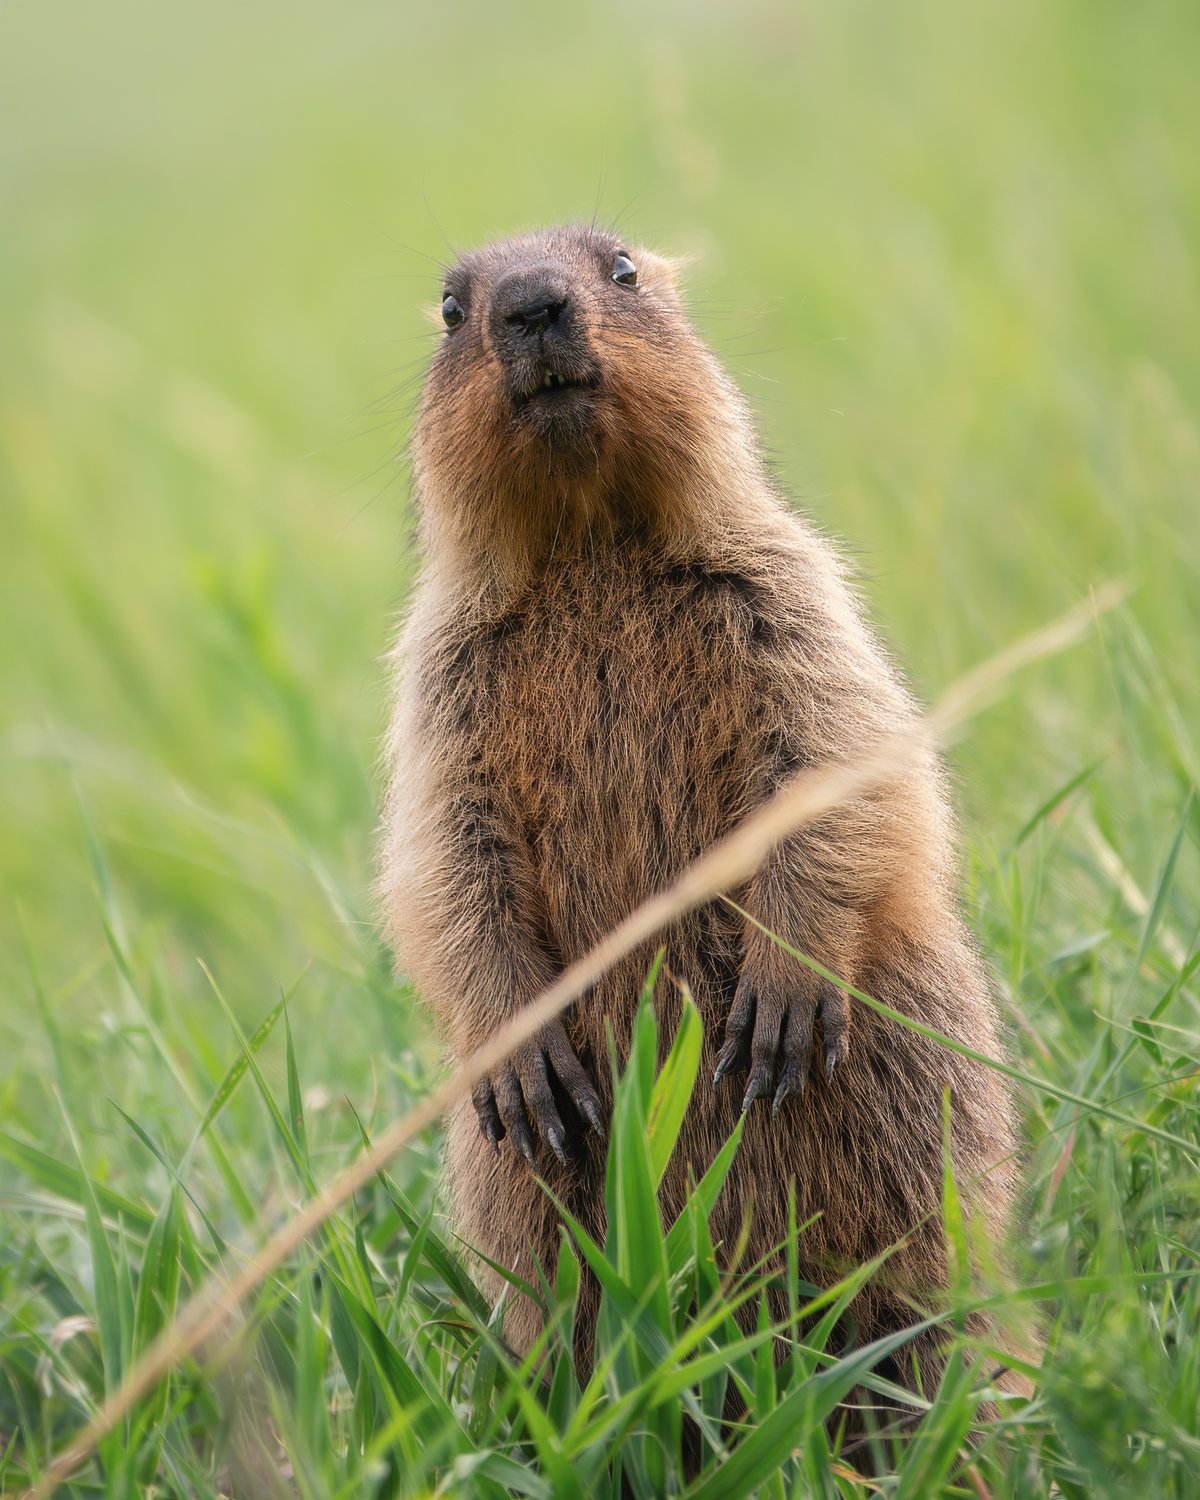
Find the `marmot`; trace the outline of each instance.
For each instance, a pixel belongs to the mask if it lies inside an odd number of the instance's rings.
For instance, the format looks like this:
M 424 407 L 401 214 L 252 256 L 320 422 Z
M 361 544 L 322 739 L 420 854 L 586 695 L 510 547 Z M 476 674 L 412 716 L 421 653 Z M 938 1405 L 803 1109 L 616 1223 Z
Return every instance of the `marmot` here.
M 807 520 L 789 509 L 765 471 L 745 403 L 686 319 L 671 263 L 597 228 L 567 226 L 514 238 L 462 256 L 443 282 L 444 335 L 429 368 L 412 450 L 423 567 L 398 644 L 381 883 L 389 931 L 402 966 L 459 1056 L 467 1054 L 646 897 L 659 890 L 800 768 L 852 758 L 914 718 L 915 706 L 863 618 L 837 554 Z M 719 901 L 664 933 L 669 970 L 686 980 L 703 1018 L 709 1086 L 698 1087 L 661 1192 L 668 1223 L 745 1110 L 744 1141 L 714 1214 L 714 1241 L 733 1247 L 747 1206 L 754 1210 L 748 1264 L 786 1237 L 789 1184 L 797 1198 L 802 1277 L 819 1285 L 912 1235 L 852 1306 L 858 1342 L 911 1325 L 947 1281 L 941 1214 L 944 1090 L 952 1094 L 952 1163 L 992 1242 L 1000 1239 L 1015 1189 L 1015 1107 L 1004 1078 L 857 1004 L 783 952 Z M 956 909 L 954 831 L 938 763 L 931 754 L 786 840 L 734 899 L 764 925 L 867 993 L 993 1057 L 1003 1048 L 983 969 Z M 603 1238 L 604 1122 L 612 1097 L 606 1026 L 623 1052 L 655 944 L 611 972 L 464 1103 L 449 1123 L 448 1164 L 459 1228 L 466 1241 L 536 1285 L 535 1259 L 553 1276 L 560 1228 L 532 1167 L 598 1238 Z M 536 1307 L 520 1297 L 507 1309 L 506 1336 L 524 1349 L 539 1327 Z M 926 1388 L 939 1365 L 934 1338 L 918 1345 Z

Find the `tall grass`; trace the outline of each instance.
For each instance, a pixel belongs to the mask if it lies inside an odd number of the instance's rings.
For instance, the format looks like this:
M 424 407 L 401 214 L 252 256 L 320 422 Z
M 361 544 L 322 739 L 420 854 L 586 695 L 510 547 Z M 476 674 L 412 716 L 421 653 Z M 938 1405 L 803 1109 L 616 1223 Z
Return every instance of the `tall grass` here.
M 72 1483 L 74 1494 L 555 1493 L 669 1485 L 690 1442 L 712 1493 L 1049 1495 L 1192 1495 L 1199 1471 L 1197 1108 L 1200 717 L 1197 713 L 1200 409 L 1200 158 L 1192 147 L 1198 12 L 1165 3 L 831 5 L 486 7 L 463 0 L 420 14 L 372 0 L 348 9 L 68 4 L 0 12 L 0 1199 L 0 1491 L 16 1493 L 41 1470 L 205 1274 L 230 1268 L 437 1076 L 437 1050 L 376 939 L 367 904 L 384 644 L 410 574 L 403 448 L 443 246 L 531 222 L 599 212 L 696 261 L 688 272 L 697 319 L 756 406 L 783 483 L 858 558 L 868 601 L 923 695 L 1116 573 L 1135 590 L 1091 644 L 1034 671 L 952 751 L 965 828 L 964 889 L 1025 1072 L 1026 1190 L 1013 1303 L 1041 1311 L 1047 1346 L 1034 1403 L 972 1428 L 990 1368 L 968 1346 L 907 1448 L 844 1451 L 817 1409 L 849 1372 L 810 1327 L 788 1361 L 725 1316 L 741 1293 L 756 1328 L 755 1270 L 718 1281 L 706 1256 L 702 1199 L 679 1232 L 651 1214 L 639 1124 L 655 1098 L 643 1043 L 612 1142 L 613 1194 L 629 1240 L 594 1248 L 613 1274 L 595 1377 L 582 1377 L 567 1354 L 575 1241 L 541 1291 L 557 1314 L 537 1382 L 514 1365 L 442 1209 L 433 1132 L 270 1282 L 239 1325 L 153 1395 Z M 687 1055 L 678 997 L 658 986 L 658 1025 Z M 717 1426 L 722 1381 L 743 1386 L 741 1427 Z
M 829 1345 L 855 1292 L 879 1265 L 862 1267 L 825 1291 L 799 1281 L 797 1267 L 805 1225 L 795 1223 L 772 1266 L 745 1266 L 737 1247 L 726 1247 L 721 1271 L 707 1219 L 736 1162 L 740 1126 L 704 1174 L 677 1222 L 662 1224 L 655 1195 L 697 1078 L 701 1043 L 700 1017 L 685 994 L 669 1050 L 659 1072 L 651 975 L 615 1103 L 606 1183 L 607 1231 L 602 1246 L 567 1214 L 559 1259 L 536 1288 L 508 1277 L 513 1292 L 536 1296 L 546 1309 L 546 1333 L 523 1360 L 503 1342 L 506 1292 L 493 1307 L 454 1248 L 389 1175 L 262 1293 L 221 1350 L 207 1349 L 203 1397 L 190 1370 L 172 1374 L 101 1444 L 94 1463 L 109 1494 L 131 1493 L 150 1480 L 200 1495 L 224 1484 L 234 1493 L 371 1494 L 602 1495 L 723 1495 L 866 1492 L 859 1471 L 890 1468 L 900 1494 L 925 1494 L 954 1474 L 982 1476 L 1004 1466 L 1006 1429 L 1042 1428 L 1025 1410 L 982 1425 L 974 1420 L 988 1398 L 1001 1350 L 959 1345 L 936 1393 L 913 1397 L 877 1374 L 876 1366 L 904 1342 L 904 1333 L 838 1354 Z M 122 1115 L 133 1136 L 173 1177 L 155 1216 L 102 1197 L 89 1174 L 24 1153 L 23 1170 L 79 1207 L 90 1252 L 96 1322 L 63 1320 L 16 1396 L 21 1406 L 38 1405 L 37 1383 L 62 1385 L 83 1413 L 111 1392 L 175 1309 L 181 1282 L 210 1275 L 229 1260 L 229 1247 L 198 1203 L 194 1227 L 183 1205 L 184 1179 L 138 1122 Z M 252 1080 L 300 1192 L 315 1192 L 298 1066 L 283 1000 L 249 1039 L 230 1017 L 238 1051 L 186 1149 L 182 1169 L 234 1091 Z M 579 1359 L 573 1325 L 583 1264 L 602 1288 L 594 1346 Z M 283 1015 L 287 1095 L 276 1098 L 255 1056 Z M 867 1427 L 847 1449 L 844 1401 L 856 1386 L 903 1403 L 866 1407 Z M 973 1304 L 966 1281 L 956 1302 L 923 1318 L 914 1310 L 914 1328 L 953 1323 Z M 966 1265 L 966 1230 L 947 1179 L 948 1231 Z M 777 1325 L 768 1313 L 767 1291 L 774 1282 L 784 1287 L 789 1317 Z

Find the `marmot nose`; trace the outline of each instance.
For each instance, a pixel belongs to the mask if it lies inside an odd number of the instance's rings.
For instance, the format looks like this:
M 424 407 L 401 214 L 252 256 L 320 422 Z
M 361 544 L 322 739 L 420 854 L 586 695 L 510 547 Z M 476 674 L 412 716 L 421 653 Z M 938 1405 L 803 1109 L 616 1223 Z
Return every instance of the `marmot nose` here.
M 535 267 L 510 271 L 496 286 L 492 294 L 491 314 L 493 335 L 499 351 L 505 359 L 519 358 L 539 337 L 558 338 L 567 336 L 572 322 L 572 302 L 565 278 L 554 268 Z
M 526 334 L 543 332 L 558 322 L 568 305 L 569 299 L 565 296 L 556 296 L 552 294 L 543 294 L 528 301 L 504 315 L 506 323 Z

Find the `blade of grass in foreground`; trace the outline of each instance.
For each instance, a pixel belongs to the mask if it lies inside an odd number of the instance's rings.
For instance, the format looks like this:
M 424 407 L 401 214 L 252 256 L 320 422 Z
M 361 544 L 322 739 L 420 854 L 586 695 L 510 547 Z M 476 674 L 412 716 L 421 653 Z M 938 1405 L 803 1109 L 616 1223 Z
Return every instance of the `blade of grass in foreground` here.
M 646 1122 L 652 1173 L 656 1187 L 660 1184 L 677 1140 L 686 1107 L 691 1098 L 701 1055 L 702 1027 L 699 1014 L 689 994 L 685 993 L 677 1029 L 670 1051 L 651 1092 Z
M 119 1274 L 100 1214 L 98 1202 L 83 1164 L 82 1154 L 71 1116 L 62 1098 L 57 1098 L 77 1161 L 84 1190 L 84 1203 L 89 1249 L 91 1254 L 96 1315 L 99 1332 L 106 1396 L 119 1388 L 130 1359 L 133 1331 L 133 1298 L 128 1276 Z M 122 1447 L 118 1431 L 114 1427 L 106 1435 L 100 1449 L 102 1464 L 111 1474 L 120 1462 Z

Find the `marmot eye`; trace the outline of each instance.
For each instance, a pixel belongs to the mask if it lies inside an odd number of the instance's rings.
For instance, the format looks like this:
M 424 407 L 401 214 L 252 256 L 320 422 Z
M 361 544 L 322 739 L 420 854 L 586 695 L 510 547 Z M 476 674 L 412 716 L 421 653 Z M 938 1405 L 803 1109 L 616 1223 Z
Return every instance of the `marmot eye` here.
M 463 320 L 465 316 L 463 309 L 454 296 L 447 294 L 444 298 L 442 304 L 442 316 L 447 327 L 452 328 L 458 326 Z
M 623 252 L 618 252 L 614 261 L 612 273 L 612 278 L 616 283 L 634 288 L 637 284 L 637 268 L 630 258 Z

